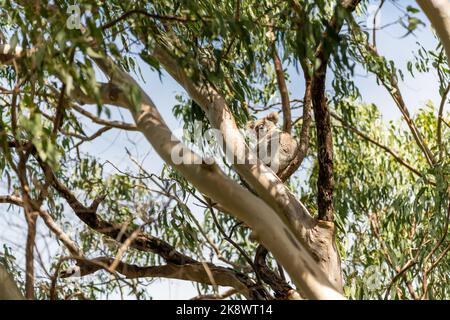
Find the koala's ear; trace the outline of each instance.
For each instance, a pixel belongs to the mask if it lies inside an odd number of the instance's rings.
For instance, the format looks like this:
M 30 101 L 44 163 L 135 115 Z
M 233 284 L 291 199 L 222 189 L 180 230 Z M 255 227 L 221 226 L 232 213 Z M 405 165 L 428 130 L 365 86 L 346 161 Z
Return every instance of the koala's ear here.
M 248 123 L 247 121 L 246 128 L 249 129 L 254 129 L 255 125 L 255 122 L 253 121 L 249 121 Z
M 271 112 L 266 118 L 270 121 L 271 121 L 276 124 L 278 123 L 278 113 L 276 112 Z

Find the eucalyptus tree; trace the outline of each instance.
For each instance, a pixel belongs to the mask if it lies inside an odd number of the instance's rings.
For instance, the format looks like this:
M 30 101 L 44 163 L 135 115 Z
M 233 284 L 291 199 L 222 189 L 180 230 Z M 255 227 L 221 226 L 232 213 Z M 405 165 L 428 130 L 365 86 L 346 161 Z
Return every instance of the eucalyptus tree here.
M 449 239 L 448 162 L 445 106 L 449 89 L 450 22 L 448 1 L 417 1 L 435 28 L 442 43 L 437 49 L 423 48 L 403 72 L 376 50 L 376 30 L 366 30 L 368 1 L 351 0 L 335 1 L 109 1 L 3 1 L 0 10 L 0 46 L 1 78 L 0 147 L 1 200 L 7 212 L 24 214 L 25 274 L 14 268 L 17 253 L 5 246 L 0 258 L 28 298 L 100 298 L 125 290 L 141 299 L 152 293 L 146 290 L 154 278 L 180 279 L 198 284 L 199 298 L 297 299 L 302 298 L 327 299 L 381 297 L 392 298 L 448 298 Z M 282 114 L 282 130 L 295 136 L 299 142 L 293 162 L 277 175 L 253 153 L 241 131 L 249 121 L 269 110 Z M 111 129 L 144 137 L 165 163 L 161 172 L 152 172 L 127 149 L 129 167 L 125 170 L 82 149 L 85 144 L 96 145 L 103 134 Z M 399 86 L 405 71 L 420 78 L 421 73 L 434 72 L 439 76 L 442 101 L 437 110 L 429 105 L 412 117 Z M 402 115 L 403 124 L 383 126 L 377 106 L 365 104 L 352 75 L 357 65 L 375 76 L 378 85 L 386 88 Z M 170 75 L 183 89 L 176 106 L 156 105 L 151 92 L 145 91 L 143 67 L 150 67 L 153 72 Z M 50 262 L 43 263 L 35 249 L 37 222 L 42 221 L 58 248 Z M 198 123 L 203 137 L 211 128 L 222 137 L 222 153 L 204 154 L 189 142 L 198 142 Z M 158 110 L 171 107 L 187 131 L 184 141 L 177 140 Z M 410 5 L 398 23 L 411 33 L 422 24 L 419 8 Z M 301 75 L 301 83 L 288 86 L 294 69 Z M 77 277 L 76 284 L 61 285 L 62 279 Z M 379 267 L 373 277 L 362 276 L 373 266 Z M 45 273 L 36 275 L 35 264 L 40 262 Z M 122 112 L 127 113 L 129 121 L 118 118 Z M 200 139 L 200 145 L 208 145 L 211 139 Z M 386 1 L 379 2 L 374 18 Z M 307 167 L 306 173 L 299 174 L 301 164 Z M 279 103 L 272 103 L 273 96 L 280 96 Z M 387 281 L 373 287 L 380 277 Z M 218 287 L 232 288 L 222 294 Z

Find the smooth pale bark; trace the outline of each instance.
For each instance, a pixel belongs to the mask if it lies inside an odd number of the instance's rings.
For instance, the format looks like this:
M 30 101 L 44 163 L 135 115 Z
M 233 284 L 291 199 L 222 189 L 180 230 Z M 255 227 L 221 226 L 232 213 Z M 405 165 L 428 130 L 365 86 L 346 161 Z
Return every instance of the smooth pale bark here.
M 13 59 L 18 58 L 24 55 L 25 53 L 21 47 L 13 47 L 8 44 L 0 44 L 0 63 L 3 64 L 11 64 Z M 36 51 L 34 50 L 29 50 L 26 54 L 30 55 L 34 53 Z
M 101 68 L 113 81 L 110 90 L 99 91 L 108 103 L 126 108 L 131 112 L 139 129 L 153 146 L 163 160 L 177 170 L 202 193 L 224 206 L 226 210 L 245 223 L 257 234 L 260 242 L 273 253 L 276 259 L 281 263 L 295 283 L 309 299 L 344 299 L 342 295 L 330 281 L 320 264 L 328 259 L 323 259 L 317 263 L 305 247 L 310 241 L 314 242 L 312 248 L 316 248 L 317 242 L 314 235 L 309 232 L 300 242 L 297 235 L 290 230 L 291 223 L 287 223 L 267 203 L 273 203 L 275 198 L 280 201 L 279 191 L 287 189 L 267 166 L 254 166 L 249 170 L 243 171 L 249 180 L 254 182 L 260 192 L 266 195 L 265 202 L 226 176 L 216 164 L 205 164 L 201 158 L 186 147 L 181 148 L 184 160 L 189 159 L 191 164 L 175 163 L 172 157 L 174 150 L 179 150 L 183 144 L 173 136 L 151 99 L 130 75 L 117 68 L 110 60 L 94 59 Z M 233 124 L 234 118 L 225 105 L 219 106 L 219 110 L 211 114 L 215 117 L 212 122 L 220 128 L 224 122 Z M 273 206 L 279 209 L 291 207 L 299 203 L 292 194 L 281 193 L 282 201 Z M 122 92 L 130 92 L 131 87 L 138 88 L 141 96 L 141 105 L 135 106 L 128 102 L 128 98 Z M 298 218 L 299 214 L 304 214 L 311 224 L 311 228 L 316 224 L 303 206 L 297 207 L 298 211 L 290 211 Z M 237 143 L 244 142 L 231 130 L 225 139 Z M 295 227 L 303 227 L 304 221 L 297 220 Z M 20 56 L 24 53 L 19 49 L 15 48 L 15 53 Z M 273 181 L 267 178 L 272 177 Z
M 442 43 L 446 53 L 449 66 L 450 66 L 450 0 L 417 0 L 417 2 L 421 8 L 427 16 L 435 30 L 440 39 Z
M 276 258 L 285 268 L 296 284 L 309 299 L 341 299 L 345 297 L 332 285 L 325 274 L 314 260 L 308 251 L 270 206 L 234 181 L 227 177 L 216 164 L 207 164 L 196 154 L 184 146 L 182 154 L 185 160 L 189 160 L 190 164 L 175 162 L 172 156 L 175 149 L 179 150 L 183 144 L 174 137 L 162 118 L 152 100 L 140 87 L 132 77 L 115 66 L 111 60 L 105 60 L 95 59 L 100 68 L 113 80 L 113 84 L 128 93 L 132 86 L 139 89 L 141 96 L 141 106 L 134 106 L 130 103 L 123 106 L 129 109 L 132 114 L 139 129 L 153 146 L 163 160 L 177 170 L 201 192 L 213 200 L 224 206 L 226 210 L 245 223 L 256 232 L 261 243 L 274 254 Z M 122 97 L 117 97 L 117 101 L 123 101 Z
M 315 223 L 313 219 L 304 205 L 296 199 L 284 184 L 271 169 L 266 166 L 253 152 L 251 152 L 238 128 L 233 115 L 224 98 L 212 87 L 207 85 L 200 87 L 194 84 L 175 60 L 164 48 L 156 46 L 153 51 L 154 57 L 162 64 L 165 69 L 187 92 L 194 101 L 205 111 L 212 126 L 221 132 L 226 148 L 230 153 L 239 157 L 233 164 L 235 169 L 254 190 L 257 194 L 261 196 L 272 208 L 294 224 L 298 224 L 298 229 L 312 227 Z M 302 230 L 299 232 L 304 234 L 307 230 Z
M 16 283 L 10 274 L 9 274 L 4 266 L 0 264 L 0 300 L 23 300 L 24 298 L 22 294 L 18 288 Z
M 115 270 L 128 278 L 149 277 L 154 277 L 184 280 L 197 282 L 205 284 L 218 285 L 228 287 L 232 287 L 247 298 L 250 299 L 254 298 L 254 283 L 250 281 L 247 277 L 231 269 L 210 264 L 206 265 L 200 262 L 194 261 L 188 261 L 181 265 L 175 263 L 159 266 L 144 267 L 123 263 L 122 261 L 107 257 L 103 257 L 89 260 L 84 257 L 81 250 L 77 246 L 70 238 L 56 223 L 47 211 L 42 208 L 38 208 L 39 214 L 49 229 L 62 242 L 72 255 L 71 258 L 78 261 L 78 268 L 81 277 L 90 274 L 102 269 L 110 271 L 113 263 L 118 262 Z M 0 300 L 13 296 L 15 292 L 6 288 L 13 288 L 10 281 L 4 276 L 7 272 L 2 272 L 1 268 L 5 269 L 0 264 Z M 7 195 L 5 196 L 0 196 L 0 203 L 8 203 L 23 207 L 25 205 L 22 199 L 16 196 Z M 74 272 L 67 273 L 67 269 L 60 274 L 62 278 L 65 271 L 68 276 L 74 275 Z
M 243 156 L 239 163 L 232 163 L 235 169 L 253 189 L 271 208 L 275 210 L 301 243 L 310 251 L 321 269 L 335 287 L 342 292 L 342 275 L 339 255 L 334 242 L 335 227 L 333 222 L 324 223 L 313 218 L 306 208 L 278 177 L 278 176 L 250 151 L 236 124 L 234 117 L 225 100 L 213 87 L 207 85 L 200 87 L 194 84 L 165 48 L 156 45 L 152 54 L 169 73 L 188 93 L 206 113 L 212 126 L 220 131 L 224 140 L 226 149 L 231 150 L 231 154 Z
M 311 216 L 306 208 L 289 190 L 273 171 L 258 159 L 248 148 L 236 124 L 234 117 L 222 96 L 211 87 L 201 89 L 193 83 L 170 55 L 161 47 L 156 47 L 154 52 L 155 56 L 172 76 L 205 111 L 213 127 L 220 130 L 227 148 L 231 150 L 233 154 L 244 157 L 240 164 L 235 164 L 235 169 L 253 189 L 279 216 L 284 225 L 291 231 L 296 239 L 312 254 L 319 272 L 322 271 L 327 276 L 333 287 L 342 293 L 342 276 L 339 255 L 333 241 L 328 240 L 334 239 L 335 227 L 333 223 L 320 223 Z M 125 91 L 129 92 L 131 83 L 138 84 L 129 76 L 131 82 L 116 81 L 116 83 L 100 84 L 99 91 L 103 103 L 115 105 L 129 109 L 127 98 L 121 92 L 125 83 Z M 10 59 L 5 63 L 10 63 L 12 56 L 19 58 L 25 55 L 29 56 L 34 53 L 34 48 L 25 51 L 18 47 L 14 48 L 0 44 L 0 62 L 6 62 L 1 57 L 2 53 Z M 97 103 L 93 97 L 85 95 L 79 90 L 74 90 L 71 94 L 77 100 L 86 103 Z M 179 147 L 178 142 L 173 142 L 164 152 L 169 155 L 173 147 Z M 252 227 L 258 241 L 261 232 Z M 227 207 L 220 201 L 211 197 L 223 207 Z M 105 73 L 112 72 L 106 67 Z M 225 212 L 231 212 L 227 208 Z M 192 157 L 188 153 L 187 157 Z

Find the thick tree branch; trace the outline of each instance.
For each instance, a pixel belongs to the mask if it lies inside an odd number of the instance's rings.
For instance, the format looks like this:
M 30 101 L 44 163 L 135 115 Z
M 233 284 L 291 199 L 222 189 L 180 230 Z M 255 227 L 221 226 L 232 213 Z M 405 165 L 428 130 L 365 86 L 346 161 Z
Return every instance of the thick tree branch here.
M 183 265 L 170 264 L 158 266 L 148 266 L 144 267 L 126 263 L 119 261 L 115 269 L 119 273 L 123 275 L 127 278 L 140 278 L 145 277 L 175 279 L 191 281 L 211 285 L 216 285 L 233 288 L 246 297 L 250 299 L 255 299 L 254 286 L 243 274 L 240 274 L 231 269 L 208 264 L 208 268 L 211 272 L 212 280 L 205 271 L 205 265 L 199 262 L 182 264 Z M 107 257 L 99 257 L 91 260 L 82 259 L 77 262 L 79 269 L 79 275 L 85 276 L 96 272 L 100 270 L 109 270 L 115 259 Z
M 316 224 L 314 220 L 301 202 L 296 198 L 276 175 L 273 171 L 268 168 L 254 153 L 250 151 L 236 124 L 234 117 L 223 97 L 211 86 L 207 84 L 201 87 L 197 85 L 188 77 L 184 71 L 177 63 L 176 59 L 163 47 L 157 46 L 154 50 L 153 54 L 160 62 L 176 81 L 180 83 L 194 100 L 199 104 L 206 113 L 213 127 L 219 129 L 225 144 L 225 148 L 239 159 L 234 161 L 234 167 L 239 174 L 255 191 L 259 196 L 279 214 L 282 219 L 287 219 L 290 226 L 293 226 L 296 236 L 301 239 L 305 239 L 309 228 L 313 228 Z
M 450 2 L 447 0 L 417 0 L 417 2 L 429 19 L 440 39 L 446 52 L 448 64 L 450 67 Z
M 344 22 L 345 15 L 351 15 L 360 1 L 358 0 L 349 0 L 337 5 L 335 12 L 324 33 L 323 38 L 316 51 L 315 57 L 320 63 L 319 67 L 314 70 L 311 88 L 312 99 L 317 135 L 317 154 L 319 166 L 319 171 L 317 183 L 318 191 L 317 201 L 318 207 L 318 220 L 333 221 L 333 199 L 334 179 L 333 146 L 331 124 L 330 114 L 325 94 L 326 84 L 326 76 L 328 61 L 336 41 L 334 36 L 339 34 Z
M 247 190 L 230 179 L 221 171 L 217 165 L 205 164 L 201 158 L 182 145 L 180 141 L 176 140 L 167 126 L 162 119 L 153 102 L 147 94 L 143 91 L 132 77 L 118 68 L 111 60 L 95 60 L 102 69 L 114 82 L 118 86 L 122 85 L 125 90 L 131 86 L 141 89 L 141 106 L 135 106 L 130 103 L 129 108 L 139 128 L 166 163 L 172 166 L 181 173 L 201 192 L 215 201 L 224 205 L 235 217 L 249 225 L 259 236 L 263 244 L 269 249 L 285 268 L 297 285 L 303 288 L 306 296 L 312 298 L 342 298 L 342 295 L 335 290 L 327 278 L 316 264 L 308 252 L 270 207 L 260 199 Z M 233 115 L 221 105 L 216 107 L 222 108 L 220 114 L 212 113 L 214 122 L 220 128 L 224 118 L 235 125 Z M 202 104 L 208 106 L 211 94 L 196 96 Z M 173 154 L 174 150 L 179 150 L 184 160 L 180 163 L 174 161 Z M 235 130 L 225 133 L 228 137 L 235 134 Z M 212 100 L 220 98 L 212 92 Z M 270 172 L 264 165 L 263 172 Z M 175 68 L 175 77 L 180 70 Z M 230 140 L 236 142 L 234 135 Z M 217 188 L 210 188 L 213 184 Z M 194 94 L 198 93 L 195 87 Z M 243 139 L 239 135 L 238 139 Z
M 292 120 L 290 104 L 289 93 L 286 82 L 282 63 L 278 55 L 276 46 L 274 44 L 272 50 L 273 58 L 277 80 L 278 86 L 280 92 L 282 105 L 283 117 L 283 131 L 290 133 L 291 131 Z
M 67 187 L 58 180 L 49 165 L 37 158 L 45 174 L 47 180 L 59 193 L 68 203 L 77 216 L 92 229 L 109 237 L 121 243 L 125 242 L 132 235 L 133 231 L 121 224 L 112 224 L 100 218 L 97 213 L 97 208 L 102 199 L 102 197 L 93 202 L 90 206 L 86 206 L 81 203 Z M 158 238 L 140 232 L 129 246 L 141 251 L 151 252 L 159 255 L 169 262 L 176 264 L 193 263 L 195 260 L 175 250 L 172 246 Z
M 263 281 L 269 285 L 275 293 L 275 297 L 281 299 L 292 300 L 296 300 L 300 299 L 300 295 L 284 280 L 267 266 L 266 259 L 268 252 L 264 246 L 260 245 L 256 251 L 254 264 L 258 271 L 259 275 Z
M 437 142 L 439 150 L 439 161 L 442 161 L 443 157 L 444 149 L 444 145 L 442 142 L 442 131 L 443 113 L 445 105 L 446 104 L 448 95 L 450 91 L 450 83 L 449 83 L 444 91 L 442 95 L 438 113 L 437 134 Z
M 4 195 L 0 196 L 0 203 L 6 203 L 13 204 L 19 206 L 23 206 L 23 202 L 22 198 L 18 197 L 19 196 L 9 195 Z
M 168 243 L 160 239 L 144 233 L 139 230 L 132 231 L 122 224 L 114 225 L 99 218 L 96 211 L 101 199 L 97 199 L 88 207 L 81 204 L 71 191 L 58 180 L 47 164 L 38 159 L 48 181 L 60 194 L 67 201 L 78 217 L 90 227 L 96 231 L 105 235 L 127 246 L 142 251 L 151 252 L 159 255 L 171 264 L 163 270 L 178 270 L 176 266 L 187 265 L 192 265 L 201 266 L 201 272 L 199 268 L 193 269 L 196 272 L 189 277 L 188 273 L 190 269 L 188 268 L 179 269 L 183 275 L 174 274 L 166 277 L 184 280 L 190 280 L 208 284 L 212 284 L 211 280 L 203 281 L 208 278 L 209 271 L 211 272 L 216 282 L 215 271 L 223 271 L 217 276 L 222 282 L 216 284 L 233 287 L 237 289 L 246 296 L 252 298 L 262 297 L 260 291 L 248 277 L 231 269 L 217 267 L 211 264 L 206 265 L 195 260 L 179 252 Z M 128 277 L 139 277 L 138 273 L 134 276 L 130 273 L 139 269 L 135 265 L 128 268 L 119 259 L 107 258 L 112 262 L 107 265 L 107 271 L 117 271 Z M 141 276 L 152 276 L 150 272 L 164 272 L 158 267 L 138 267 L 146 270 L 147 274 Z M 231 279 L 233 274 L 235 279 L 239 279 L 239 287 L 235 282 L 224 282 Z M 153 273 L 153 277 L 158 277 L 158 273 Z M 226 271 L 228 278 L 222 276 Z M 242 286 L 246 288 L 245 292 L 242 290 Z M 183 272 L 187 272 L 185 276 Z
M 271 49 L 272 57 L 274 64 L 275 72 L 277 80 L 278 87 L 281 98 L 281 102 L 283 114 L 283 130 L 286 132 L 291 133 L 292 123 L 291 108 L 290 106 L 289 91 L 287 87 L 285 76 L 282 63 L 278 54 L 276 44 L 276 37 L 274 32 L 272 28 L 269 28 L 269 35 L 271 42 Z
M 139 129 L 153 146 L 164 161 L 183 174 L 198 190 L 217 202 L 225 205 L 228 211 L 251 227 L 260 238 L 261 243 L 271 251 L 275 257 L 285 268 L 295 282 L 309 298 L 322 299 L 340 299 L 344 297 L 335 289 L 321 269 L 317 265 L 304 245 L 310 245 L 305 224 L 312 228 L 317 225 L 305 208 L 287 189 L 274 173 L 259 161 L 259 165 L 241 166 L 244 177 L 253 183 L 269 204 L 288 216 L 291 222 L 287 224 L 283 221 L 286 216 L 279 217 L 265 202 L 226 176 L 217 165 L 205 164 L 201 158 L 182 145 L 180 141 L 174 139 L 172 133 L 162 119 L 153 102 L 132 77 L 123 71 L 109 59 L 93 58 L 112 81 L 111 85 L 122 90 L 112 99 L 108 95 L 105 100 L 110 104 L 128 107 Z M 246 145 L 241 135 L 235 135 L 238 131 L 233 116 L 226 106 L 225 102 L 218 93 L 208 89 L 206 96 L 203 91 L 197 96 L 202 106 L 214 106 L 213 112 L 207 112 L 213 125 L 218 128 L 225 129 L 231 124 L 231 130 L 221 130 L 225 135 L 225 141 L 232 143 L 231 148 L 241 148 Z M 69 203 L 83 221 L 95 229 L 116 238 L 119 234 L 117 227 L 98 218 L 93 209 L 82 205 L 63 188 L 59 188 L 62 195 L 66 195 Z M 155 240 L 148 236 L 137 237 L 133 244 L 144 250 L 155 250 Z M 128 92 L 133 87 L 138 89 L 141 96 L 141 105 L 136 105 L 122 92 Z M 180 163 L 175 161 L 173 156 L 175 151 L 185 160 Z M 299 236 L 298 230 L 303 231 L 303 238 Z M 169 252 L 161 252 L 169 257 Z M 289 228 L 296 230 L 295 235 Z M 110 94 L 112 90 L 107 90 L 106 94 Z M 217 188 L 211 188 L 212 184 Z

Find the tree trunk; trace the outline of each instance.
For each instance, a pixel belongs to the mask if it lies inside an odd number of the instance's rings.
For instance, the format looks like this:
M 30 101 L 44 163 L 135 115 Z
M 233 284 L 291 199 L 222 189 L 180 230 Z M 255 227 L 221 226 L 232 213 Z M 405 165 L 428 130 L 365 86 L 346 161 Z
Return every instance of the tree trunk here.
M 314 259 L 319 265 L 323 272 L 327 275 L 329 280 L 339 292 L 343 293 L 343 284 L 341 262 L 337 248 L 335 239 L 336 231 L 334 222 L 318 220 L 316 226 L 310 230 L 309 235 L 308 246 Z

